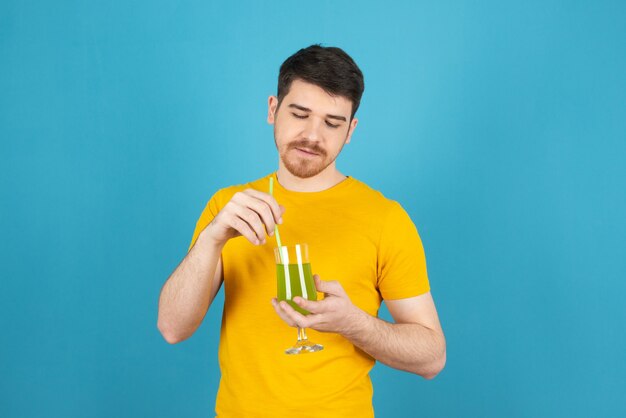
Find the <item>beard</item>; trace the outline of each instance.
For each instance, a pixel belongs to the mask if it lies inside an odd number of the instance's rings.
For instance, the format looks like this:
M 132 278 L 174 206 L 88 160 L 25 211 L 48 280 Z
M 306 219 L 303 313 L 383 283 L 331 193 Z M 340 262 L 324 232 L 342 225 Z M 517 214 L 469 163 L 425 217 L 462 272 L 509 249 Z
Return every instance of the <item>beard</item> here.
M 275 138 L 275 143 L 279 152 L 279 156 L 285 167 L 290 173 L 296 177 L 304 179 L 313 177 L 325 170 L 328 166 L 334 162 L 338 154 L 329 156 L 327 151 L 314 142 L 303 140 L 295 141 L 287 144 L 280 149 Z M 303 149 L 316 155 L 309 157 L 301 156 L 296 148 Z

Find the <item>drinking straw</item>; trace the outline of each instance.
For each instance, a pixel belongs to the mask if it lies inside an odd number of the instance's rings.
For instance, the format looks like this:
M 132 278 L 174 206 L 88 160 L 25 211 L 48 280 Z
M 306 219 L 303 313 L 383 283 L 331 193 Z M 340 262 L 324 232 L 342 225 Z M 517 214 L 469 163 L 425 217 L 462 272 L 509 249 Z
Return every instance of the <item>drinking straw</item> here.
M 278 226 L 279 225 L 275 225 L 275 232 L 277 244 L 279 248 L 282 247 L 280 237 Z M 273 175 L 269 180 L 269 192 L 271 196 L 273 196 L 273 192 L 274 180 Z
M 291 287 L 291 282 L 289 268 L 289 257 L 288 252 L 286 247 L 282 247 L 280 236 L 277 223 L 275 226 L 275 234 L 278 247 L 279 261 L 283 266 L 284 270 L 285 278 L 286 300 L 292 300 Z M 274 179 L 272 174 L 269 183 L 269 192 L 272 197 L 273 195 L 273 191 Z

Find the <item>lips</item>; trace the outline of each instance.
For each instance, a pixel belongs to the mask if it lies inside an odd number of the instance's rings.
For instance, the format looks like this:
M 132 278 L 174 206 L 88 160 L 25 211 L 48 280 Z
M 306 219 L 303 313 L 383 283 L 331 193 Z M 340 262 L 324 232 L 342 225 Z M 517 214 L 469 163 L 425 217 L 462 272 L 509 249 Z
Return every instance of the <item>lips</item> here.
M 318 154 L 312 151 L 305 148 L 296 147 L 295 149 L 300 152 L 311 156 L 317 156 Z

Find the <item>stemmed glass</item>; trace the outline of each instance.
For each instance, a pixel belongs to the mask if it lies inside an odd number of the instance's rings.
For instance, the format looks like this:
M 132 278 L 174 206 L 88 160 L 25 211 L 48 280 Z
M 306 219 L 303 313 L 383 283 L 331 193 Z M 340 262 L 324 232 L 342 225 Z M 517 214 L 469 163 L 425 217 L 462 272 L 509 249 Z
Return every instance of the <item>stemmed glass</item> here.
M 277 271 L 277 295 L 279 301 L 285 301 L 291 305 L 294 309 L 304 315 L 308 315 L 310 313 L 296 304 L 293 300 L 294 296 L 299 296 L 305 299 L 315 301 L 317 300 L 317 292 L 312 274 L 307 243 L 288 246 L 280 246 L 274 249 Z M 285 350 L 285 354 L 297 354 L 315 352 L 323 350 L 324 346 L 312 342 L 308 340 L 305 329 L 298 327 L 298 337 L 295 345 Z

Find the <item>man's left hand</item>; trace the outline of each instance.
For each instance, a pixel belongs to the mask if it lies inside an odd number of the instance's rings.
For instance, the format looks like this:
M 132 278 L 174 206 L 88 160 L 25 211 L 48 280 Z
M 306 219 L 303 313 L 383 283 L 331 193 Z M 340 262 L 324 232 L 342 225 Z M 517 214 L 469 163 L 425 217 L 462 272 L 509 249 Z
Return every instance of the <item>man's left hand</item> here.
M 324 299 L 317 301 L 310 301 L 298 296 L 293 298 L 294 303 L 311 313 L 305 316 L 295 310 L 285 301 L 279 301 L 275 298 L 271 300 L 275 310 L 282 320 L 292 327 L 309 328 L 319 331 L 337 333 L 346 336 L 353 332 L 358 324 L 363 319 L 364 312 L 353 304 L 343 288 L 338 281 L 322 281 L 318 275 L 313 275 L 317 292 L 324 292 Z

